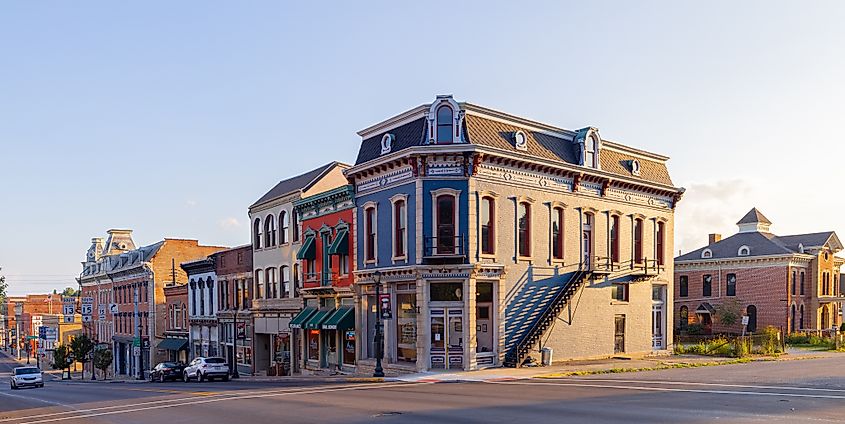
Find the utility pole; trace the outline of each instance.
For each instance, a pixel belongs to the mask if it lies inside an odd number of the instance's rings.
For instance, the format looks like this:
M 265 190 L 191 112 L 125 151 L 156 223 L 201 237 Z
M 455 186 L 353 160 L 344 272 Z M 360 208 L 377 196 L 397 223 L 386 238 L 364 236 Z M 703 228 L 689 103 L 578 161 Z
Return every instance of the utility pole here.
M 133 303 L 134 315 L 133 313 L 134 330 L 133 351 L 136 374 L 136 379 L 140 380 L 143 379 L 143 373 L 141 369 L 141 345 L 139 309 L 139 302 L 138 283 L 133 283 Z M 135 344 L 137 341 L 137 347 Z

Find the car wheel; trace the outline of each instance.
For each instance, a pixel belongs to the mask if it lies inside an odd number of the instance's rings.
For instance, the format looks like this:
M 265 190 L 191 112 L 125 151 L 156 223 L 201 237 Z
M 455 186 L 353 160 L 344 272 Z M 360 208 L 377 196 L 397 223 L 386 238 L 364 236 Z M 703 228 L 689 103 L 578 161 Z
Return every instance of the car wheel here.
M 188 383 L 190 379 L 188 374 L 187 372 L 183 372 L 183 381 L 186 383 Z
M 166 381 L 164 374 L 160 374 L 159 376 L 159 380 L 162 384 L 163 383 Z
M 197 373 L 197 378 L 198 382 L 203 382 L 205 379 L 204 375 L 199 371 Z
M 44 386 L 44 385 L 42 382 L 40 385 L 39 383 L 37 387 L 39 388 L 43 388 Z
M 16 390 L 17 388 L 14 383 L 10 383 L 10 389 L 12 390 Z
M 229 376 L 227 375 L 223 377 L 222 376 L 222 381 L 227 382 L 229 381 Z

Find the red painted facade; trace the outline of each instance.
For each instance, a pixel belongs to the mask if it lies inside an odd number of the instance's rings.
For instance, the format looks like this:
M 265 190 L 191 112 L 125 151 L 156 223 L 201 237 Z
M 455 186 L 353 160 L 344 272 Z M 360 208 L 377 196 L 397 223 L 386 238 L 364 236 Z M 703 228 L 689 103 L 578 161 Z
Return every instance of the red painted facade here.
M 352 273 L 354 267 L 352 238 L 354 233 L 354 228 L 352 223 L 355 209 L 351 207 L 342 210 L 302 221 L 303 232 L 307 234 L 314 232 L 315 256 L 313 261 L 305 260 L 300 260 L 300 268 L 303 272 L 304 280 L 303 285 L 304 289 L 329 285 L 336 287 L 350 287 L 354 280 Z M 324 254 L 341 231 L 345 224 L 347 228 L 347 255 L 334 255 Z M 329 274 L 324 273 L 324 257 L 331 261 L 327 267 Z M 328 239 L 321 235 L 328 234 Z M 341 261 L 345 261 L 345 267 L 342 265 Z

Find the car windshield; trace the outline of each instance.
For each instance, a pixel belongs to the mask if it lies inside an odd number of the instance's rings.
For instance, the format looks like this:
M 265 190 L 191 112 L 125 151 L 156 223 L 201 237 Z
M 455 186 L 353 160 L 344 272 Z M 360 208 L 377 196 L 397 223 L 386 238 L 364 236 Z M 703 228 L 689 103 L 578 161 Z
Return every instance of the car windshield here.
M 165 362 L 160 365 L 163 367 L 168 368 L 177 367 L 177 364 L 173 362 Z
M 16 375 L 40 374 L 40 370 L 37 368 L 21 368 L 15 370 L 15 375 Z
M 204 361 L 207 363 L 214 364 L 221 364 L 225 363 L 225 360 L 222 358 L 208 358 Z

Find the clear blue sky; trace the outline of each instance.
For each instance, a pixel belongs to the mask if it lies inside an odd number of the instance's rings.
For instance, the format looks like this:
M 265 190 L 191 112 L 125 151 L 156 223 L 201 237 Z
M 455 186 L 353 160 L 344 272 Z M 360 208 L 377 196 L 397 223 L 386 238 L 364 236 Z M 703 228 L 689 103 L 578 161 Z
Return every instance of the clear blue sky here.
M 247 207 L 277 181 L 331 160 L 354 161 L 359 129 L 449 92 L 464 100 L 568 128 L 599 126 L 603 137 L 671 156 L 670 167 L 675 183 L 689 189 L 678 210 L 676 248 L 688 251 L 705 243 L 707 232 L 733 233 L 733 223 L 755 205 L 774 222 L 777 234 L 836 230 L 845 235 L 841 217 L 845 120 L 845 2 L 487 2 L 318 2 L 110 1 L 36 2 L 22 0 L 0 4 L 0 262 L 14 295 L 72 286 L 91 238 L 113 227 L 133 228 L 137 244 L 152 243 L 166 236 L 196 238 L 205 243 L 236 245 L 248 243 Z

